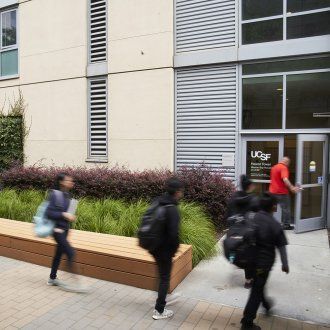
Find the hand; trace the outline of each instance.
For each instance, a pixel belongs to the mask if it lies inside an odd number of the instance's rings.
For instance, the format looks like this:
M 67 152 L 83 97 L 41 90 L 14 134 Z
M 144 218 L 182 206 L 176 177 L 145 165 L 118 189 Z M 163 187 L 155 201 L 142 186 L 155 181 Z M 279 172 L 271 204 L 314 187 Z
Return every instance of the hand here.
M 76 220 L 76 216 L 72 214 L 65 212 L 64 211 L 63 216 L 66 220 L 70 222 L 74 222 Z
M 300 187 L 294 186 L 290 188 L 290 191 L 294 194 L 298 193 L 301 189 Z
M 284 273 L 289 274 L 289 267 L 284 265 L 282 265 L 282 272 L 286 272 Z

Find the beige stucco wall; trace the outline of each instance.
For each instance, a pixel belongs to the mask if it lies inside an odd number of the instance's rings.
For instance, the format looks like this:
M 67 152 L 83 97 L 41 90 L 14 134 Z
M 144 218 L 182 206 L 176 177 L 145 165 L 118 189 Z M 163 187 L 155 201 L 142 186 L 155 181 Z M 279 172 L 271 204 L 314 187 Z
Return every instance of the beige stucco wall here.
M 19 41 L 20 63 L 20 83 L 23 84 L 84 76 L 86 72 L 87 54 L 87 0 L 34 0 L 19 5 Z
M 174 42 L 173 25 L 173 1 L 169 0 L 112 0 L 108 2 L 109 4 L 109 52 L 110 56 L 109 69 L 110 73 L 136 70 L 140 70 L 164 67 L 173 67 L 173 47 Z
M 87 80 L 86 74 L 87 58 L 87 0 L 34 0 L 19 4 L 19 44 L 20 70 L 18 79 L 0 81 L 0 106 L 6 97 L 12 99 L 20 87 L 28 105 L 26 119 L 31 128 L 26 143 L 25 151 L 28 164 L 92 166 L 96 164 L 86 163 L 87 153 Z M 109 118 L 108 122 L 109 134 L 109 165 L 124 165 L 132 169 L 159 168 L 173 168 L 174 76 L 172 61 L 173 55 L 173 2 L 165 0 L 115 0 L 109 2 L 109 73 L 108 77 L 109 103 Z
M 110 75 L 109 79 L 110 93 L 109 132 L 110 139 L 109 148 L 109 157 L 111 164 L 117 163 L 121 165 L 126 165 L 133 169 L 156 168 L 173 168 L 173 154 L 174 104 L 173 100 L 174 86 L 174 74 L 173 69 L 161 69 L 126 73 L 124 74 Z
M 25 146 L 26 164 L 29 165 L 35 164 L 54 165 L 80 165 L 84 164 L 87 154 L 87 147 L 86 143 L 87 135 L 87 100 L 84 96 L 86 95 L 87 85 L 86 78 L 35 84 L 23 85 L 20 88 L 27 104 L 26 115 L 26 123 L 30 130 Z M 7 100 L 13 101 L 18 92 L 18 87 L 15 87 L 6 89 L 7 95 Z M 0 104 L 4 103 L 4 93 L 0 92 Z

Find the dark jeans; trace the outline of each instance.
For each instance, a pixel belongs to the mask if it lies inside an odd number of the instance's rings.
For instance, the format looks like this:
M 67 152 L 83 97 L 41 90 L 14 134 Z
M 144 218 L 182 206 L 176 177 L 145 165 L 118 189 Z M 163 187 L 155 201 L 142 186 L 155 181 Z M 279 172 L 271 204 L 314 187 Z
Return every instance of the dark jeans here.
M 270 269 L 257 268 L 254 275 L 252 287 L 248 301 L 244 310 L 243 317 L 241 323 L 246 326 L 251 326 L 253 323 L 253 321 L 256 317 L 257 312 L 261 302 L 264 308 L 269 309 L 270 305 L 265 296 L 264 291 L 265 286 L 269 275 Z
M 169 287 L 172 265 L 172 257 L 169 255 L 157 254 L 153 254 L 154 257 L 156 261 L 158 268 L 159 276 L 159 280 L 158 297 L 156 303 L 155 308 L 159 313 L 163 313 L 164 309 L 166 305 L 166 298 Z
M 275 194 L 276 197 L 280 206 L 281 206 L 282 214 L 282 223 L 284 226 L 289 225 L 290 225 L 291 221 L 291 209 L 290 196 L 287 194 Z
M 57 275 L 57 273 L 61 260 L 62 255 L 65 253 L 68 259 L 68 265 L 69 269 L 71 272 L 75 272 L 73 263 L 75 254 L 74 250 L 71 246 L 67 239 L 68 234 L 67 230 L 62 233 L 54 232 L 53 236 L 55 240 L 57 243 L 57 247 L 55 255 L 53 259 L 51 270 L 50 278 L 55 279 Z

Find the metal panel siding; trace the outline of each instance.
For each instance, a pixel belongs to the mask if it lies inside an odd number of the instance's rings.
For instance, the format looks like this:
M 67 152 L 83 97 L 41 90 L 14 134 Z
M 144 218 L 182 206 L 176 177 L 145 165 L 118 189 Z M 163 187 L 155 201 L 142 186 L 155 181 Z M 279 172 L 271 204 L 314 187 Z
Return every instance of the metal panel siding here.
M 195 166 L 199 164 L 204 163 L 215 169 L 223 170 L 226 178 L 235 179 L 235 166 L 225 168 L 222 164 L 222 153 L 236 153 L 236 135 L 237 81 L 237 68 L 234 64 L 226 66 L 199 67 L 179 70 L 176 73 L 176 167 L 189 166 Z
M 236 30 L 235 26 L 236 16 L 236 0 L 176 0 L 176 53 L 190 51 L 208 49 L 223 47 L 235 46 L 236 40 Z
M 107 0 L 89 0 L 89 48 L 89 59 L 90 63 L 95 63 L 105 61 L 107 60 Z
M 89 126 L 89 158 L 96 158 L 98 159 L 103 158 L 107 158 L 107 78 L 99 78 L 95 79 L 91 79 L 89 82 L 89 114 L 88 118 Z

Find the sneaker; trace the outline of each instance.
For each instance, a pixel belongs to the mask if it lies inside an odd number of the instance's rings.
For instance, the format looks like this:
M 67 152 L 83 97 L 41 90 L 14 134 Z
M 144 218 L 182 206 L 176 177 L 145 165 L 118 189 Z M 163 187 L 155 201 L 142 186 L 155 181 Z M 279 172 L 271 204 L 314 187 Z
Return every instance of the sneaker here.
M 165 319 L 173 317 L 174 313 L 173 311 L 169 310 L 168 310 L 165 308 L 163 312 L 164 313 L 160 313 L 156 310 L 155 309 L 152 317 L 155 320 Z
M 64 284 L 64 283 L 56 278 L 54 279 L 49 278 L 47 282 L 47 285 L 52 286 L 58 286 L 62 287 Z
M 295 228 L 291 225 L 284 225 L 283 228 L 285 230 L 292 230 Z
M 243 325 L 241 326 L 241 330 L 261 330 L 261 327 L 253 323 L 253 324 L 249 326 L 247 325 Z

